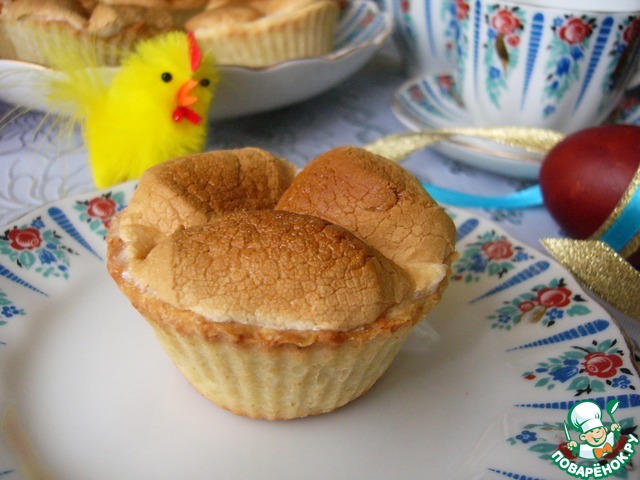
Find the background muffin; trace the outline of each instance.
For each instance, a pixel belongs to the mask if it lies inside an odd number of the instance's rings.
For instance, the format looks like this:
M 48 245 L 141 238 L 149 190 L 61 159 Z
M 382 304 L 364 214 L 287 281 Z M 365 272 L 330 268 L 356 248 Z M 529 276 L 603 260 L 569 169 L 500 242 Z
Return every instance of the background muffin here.
M 50 66 L 50 51 L 75 44 L 96 48 L 98 65 L 119 65 L 124 56 L 131 52 L 136 42 L 176 29 L 193 30 L 202 48 L 212 51 L 219 64 L 259 67 L 276 64 L 289 59 L 321 56 L 331 51 L 339 13 L 338 0 L 209 0 L 140 0 L 5 0 L 0 11 L 0 56 Z
M 166 10 L 129 5 L 112 5 L 85 3 L 75 0 L 15 0 L 5 5 L 0 13 L 0 26 L 6 38 L 10 39 L 16 59 L 46 66 L 51 66 L 50 56 L 52 51 L 73 48 L 87 48 L 87 52 L 95 50 L 97 65 L 118 65 L 123 57 L 129 53 L 137 41 L 148 38 L 173 30 L 175 26 L 173 19 Z
M 208 48 L 215 53 L 218 63 L 225 65 L 240 65 L 254 67 L 259 67 L 276 64 L 290 59 L 321 56 L 331 51 L 338 19 L 339 11 L 337 0 L 213 0 L 208 5 L 206 10 L 188 20 L 185 25 L 187 29 L 193 31 L 203 48 Z

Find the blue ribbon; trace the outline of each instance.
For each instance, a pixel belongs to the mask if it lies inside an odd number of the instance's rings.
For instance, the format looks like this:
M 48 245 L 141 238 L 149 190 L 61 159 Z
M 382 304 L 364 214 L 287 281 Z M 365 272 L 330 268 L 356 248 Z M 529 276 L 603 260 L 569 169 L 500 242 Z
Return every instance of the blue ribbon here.
M 491 197 L 468 194 L 435 186 L 430 184 L 423 183 L 422 185 L 427 191 L 436 201 L 453 206 L 462 207 L 485 208 L 518 209 L 536 207 L 543 205 L 543 199 L 539 184 L 508 195 Z
M 640 232 L 640 188 L 636 188 L 627 204 L 611 226 L 601 235 L 599 239 L 609 244 L 615 250 L 619 252 Z
M 427 192 L 438 202 L 457 207 L 518 209 L 542 206 L 544 203 L 539 184 L 514 193 L 502 196 L 480 196 L 456 191 L 435 186 L 430 184 L 422 183 Z M 615 250 L 619 252 L 640 233 L 640 187 L 632 195 L 628 203 L 610 227 L 598 238 L 609 245 Z

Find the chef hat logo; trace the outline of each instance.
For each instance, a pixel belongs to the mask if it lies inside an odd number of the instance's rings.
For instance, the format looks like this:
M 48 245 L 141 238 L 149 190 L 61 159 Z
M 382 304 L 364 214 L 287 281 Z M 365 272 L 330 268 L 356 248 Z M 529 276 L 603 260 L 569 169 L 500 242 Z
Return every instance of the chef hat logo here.
M 602 410 L 596 403 L 589 401 L 584 401 L 574 406 L 568 414 L 568 421 L 574 430 L 586 433 L 596 428 L 600 428 L 604 426 L 602 422 Z

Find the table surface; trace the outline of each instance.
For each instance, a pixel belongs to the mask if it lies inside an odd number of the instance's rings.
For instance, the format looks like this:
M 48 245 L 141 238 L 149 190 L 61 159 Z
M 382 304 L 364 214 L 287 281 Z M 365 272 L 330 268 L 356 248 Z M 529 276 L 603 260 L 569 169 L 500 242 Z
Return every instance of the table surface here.
M 225 149 L 252 146 L 262 148 L 287 159 L 301 167 L 318 155 L 334 147 L 345 145 L 366 145 L 386 135 L 408 130 L 392 113 L 391 104 L 393 93 L 407 80 L 401 60 L 392 45 L 388 44 L 360 71 L 334 88 L 307 101 L 274 111 L 236 119 L 216 121 L 210 124 L 207 149 Z M 42 112 L 29 112 L 0 128 L 0 225 L 8 225 L 33 209 L 61 198 L 95 190 L 86 159 L 86 152 L 79 135 L 62 142 L 48 129 Z M 491 174 L 465 165 L 453 158 L 447 158 L 435 151 L 427 149 L 412 155 L 402 164 L 420 179 L 440 186 L 480 195 L 500 195 L 510 193 L 531 185 L 529 181 Z M 539 238 L 562 236 L 562 231 L 543 207 L 521 210 L 481 209 L 476 212 L 490 219 L 516 238 L 542 251 Z M 617 318 L 632 339 L 640 341 L 640 324 L 617 313 Z M 13 106 L 0 103 L 0 119 L 12 110 Z

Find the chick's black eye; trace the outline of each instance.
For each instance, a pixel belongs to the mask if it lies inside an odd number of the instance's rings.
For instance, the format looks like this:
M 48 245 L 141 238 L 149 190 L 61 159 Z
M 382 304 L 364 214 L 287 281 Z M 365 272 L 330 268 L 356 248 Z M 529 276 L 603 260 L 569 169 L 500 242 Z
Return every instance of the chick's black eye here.
M 172 81 L 172 74 L 168 72 L 164 72 L 163 74 L 162 72 L 161 78 L 163 82 L 168 83 Z
M 199 81 L 201 82 L 199 82 L 202 87 L 208 87 L 210 84 L 210 80 L 206 78 L 204 78 Z

